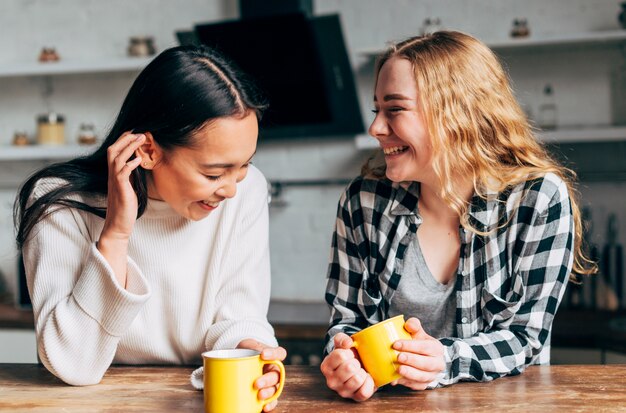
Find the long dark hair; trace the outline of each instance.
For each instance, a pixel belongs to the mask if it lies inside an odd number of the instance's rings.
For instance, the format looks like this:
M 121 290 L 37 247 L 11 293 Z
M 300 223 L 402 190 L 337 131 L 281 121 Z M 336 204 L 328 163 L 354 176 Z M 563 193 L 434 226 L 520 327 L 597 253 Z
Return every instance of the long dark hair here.
M 267 104 L 253 82 L 230 61 L 216 51 L 205 46 L 180 46 L 164 50 L 140 73 L 128 92 L 115 122 L 102 144 L 93 154 L 48 166 L 34 173 L 20 188 L 14 207 L 14 220 L 17 231 L 17 245 L 21 248 L 35 225 L 47 215 L 51 206 L 69 207 L 87 211 L 103 218 L 106 214 L 106 209 L 67 198 L 73 194 L 107 195 L 108 177 L 107 149 L 126 131 L 137 133 L 150 132 L 154 139 L 163 150 L 168 151 L 178 147 L 188 147 L 194 145 L 193 134 L 213 119 L 232 116 L 244 116 L 251 111 L 256 112 L 258 119 Z M 138 216 L 142 216 L 147 204 L 147 188 L 146 171 L 141 167 L 132 172 L 131 181 L 138 198 Z M 29 205 L 31 195 L 38 182 L 44 178 L 60 178 L 63 182 L 52 190 L 35 200 Z

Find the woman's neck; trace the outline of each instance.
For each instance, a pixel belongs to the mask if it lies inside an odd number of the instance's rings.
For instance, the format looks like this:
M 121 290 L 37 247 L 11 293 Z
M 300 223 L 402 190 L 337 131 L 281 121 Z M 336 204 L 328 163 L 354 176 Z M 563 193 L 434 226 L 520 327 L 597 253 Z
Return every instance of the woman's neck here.
M 446 222 L 452 225 L 458 225 L 460 218 L 458 214 L 439 194 L 439 187 L 423 183 L 421 183 L 420 188 L 419 207 L 421 215 L 426 215 L 440 222 Z M 471 182 L 455 185 L 456 191 L 464 200 L 469 201 L 473 194 L 474 190 Z

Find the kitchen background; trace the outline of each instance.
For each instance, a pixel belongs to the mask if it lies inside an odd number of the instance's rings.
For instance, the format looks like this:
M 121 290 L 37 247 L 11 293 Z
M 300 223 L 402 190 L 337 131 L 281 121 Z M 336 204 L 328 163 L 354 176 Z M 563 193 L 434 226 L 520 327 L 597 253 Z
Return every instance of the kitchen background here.
M 626 31 L 617 19 L 622 7 L 617 0 L 391 0 L 311 0 L 298 3 L 312 6 L 313 15 L 339 14 L 355 80 L 365 129 L 371 121 L 373 56 L 389 42 L 420 33 L 427 18 L 441 27 L 468 32 L 490 44 L 502 58 L 512 78 L 517 95 L 530 118 L 550 129 L 540 134 L 560 154 L 564 154 L 581 175 L 580 189 L 588 221 L 592 223 L 588 241 L 596 245 L 600 256 L 624 256 L 620 248 L 626 240 Z M 0 15 L 0 299 L 11 306 L 19 301 L 18 269 L 11 210 L 17 187 L 35 168 L 89 151 L 89 147 L 76 145 L 81 123 L 91 123 L 96 136 L 103 136 L 111 124 L 131 82 L 149 58 L 126 57 L 130 36 L 153 36 L 157 51 L 178 44 L 175 32 L 206 23 L 239 18 L 240 12 L 237 0 L 136 0 L 132 2 L 121 0 L 1 0 Z M 299 137 L 261 141 L 254 162 L 274 185 L 270 208 L 272 276 L 273 280 L 269 319 L 282 327 L 285 343 L 314 349 L 329 312 L 323 302 L 326 267 L 337 201 L 346 181 L 357 175 L 362 162 L 372 153 L 374 140 L 364 135 Z M 555 340 L 554 362 L 626 362 L 625 324 L 626 282 L 619 259 L 611 259 L 603 274 L 582 287 L 571 288 L 564 305 L 559 340 Z M 36 358 L 33 330 L 17 323 L 0 323 L 0 362 L 33 362 Z M 37 116 L 52 110 L 65 116 L 65 146 L 13 146 L 16 132 L 22 131 L 32 141 L 37 133 Z M 38 65 L 40 54 L 43 48 L 54 48 L 61 62 Z M 515 20 L 525 20 L 530 33 L 519 40 L 510 37 Z M 317 358 L 306 359 L 308 353 L 292 362 L 318 362 Z

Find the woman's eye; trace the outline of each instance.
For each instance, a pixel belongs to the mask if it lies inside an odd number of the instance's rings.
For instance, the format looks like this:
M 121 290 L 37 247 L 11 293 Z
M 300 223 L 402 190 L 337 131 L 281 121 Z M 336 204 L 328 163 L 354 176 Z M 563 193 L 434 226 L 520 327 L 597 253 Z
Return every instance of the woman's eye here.
M 372 109 L 371 112 L 375 114 L 377 114 L 381 111 L 378 109 Z
M 404 110 L 404 108 L 398 107 L 392 107 L 388 109 L 388 111 L 393 113 L 394 112 L 399 112 Z
M 207 178 L 212 181 L 218 181 L 223 177 L 221 176 L 214 176 L 206 175 L 206 179 Z

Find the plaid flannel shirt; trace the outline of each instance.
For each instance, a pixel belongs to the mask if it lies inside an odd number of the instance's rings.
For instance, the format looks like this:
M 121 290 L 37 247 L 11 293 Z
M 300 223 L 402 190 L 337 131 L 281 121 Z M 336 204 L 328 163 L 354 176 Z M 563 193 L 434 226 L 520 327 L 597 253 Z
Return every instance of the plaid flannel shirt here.
M 572 213 L 568 191 L 564 182 L 554 174 L 548 173 L 544 177 L 523 183 L 499 193 L 487 194 L 487 199 L 474 195 L 468 212 L 471 225 L 489 235 L 481 236 L 460 227 L 459 232 L 461 247 L 455 287 L 457 304 L 455 337 L 439 338 L 445 349 L 446 368 L 429 387 L 448 385 L 461 381 L 489 381 L 502 376 L 519 374 L 530 364 L 549 364 L 551 326 L 572 268 L 574 237 Z M 393 183 L 387 179 L 377 180 L 358 177 L 349 185 L 339 202 L 327 279 L 326 300 L 331 307 L 331 318 L 326 340 L 325 354 L 333 350 L 333 335 L 343 332 L 349 335 L 387 318 L 389 304 L 403 275 L 403 260 L 407 247 L 414 238 L 421 221 L 418 211 L 419 183 Z

